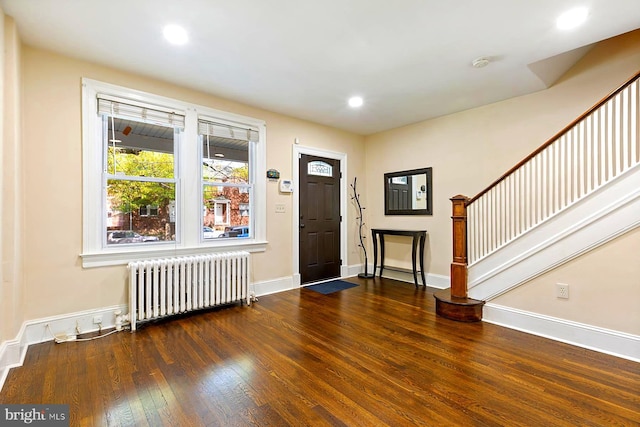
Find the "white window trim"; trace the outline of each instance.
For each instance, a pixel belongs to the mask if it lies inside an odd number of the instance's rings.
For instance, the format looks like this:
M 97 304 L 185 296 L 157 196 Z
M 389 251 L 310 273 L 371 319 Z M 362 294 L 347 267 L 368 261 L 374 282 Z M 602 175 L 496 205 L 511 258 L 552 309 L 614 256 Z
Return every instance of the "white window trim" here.
M 261 120 L 214 109 L 119 86 L 82 78 L 82 104 L 83 190 L 83 234 L 82 263 L 84 268 L 114 265 L 125 265 L 130 261 L 152 258 L 208 253 L 240 249 L 252 252 L 266 251 L 266 123 Z M 127 245 L 123 247 L 105 247 L 103 237 L 106 219 L 102 187 L 102 142 L 102 129 L 97 118 L 97 98 L 98 94 L 151 104 L 184 114 L 186 123 L 176 151 L 180 181 L 176 191 L 178 195 L 176 231 L 182 238 L 172 242 L 137 245 Z M 199 149 L 183 150 L 180 144 L 196 144 L 198 117 L 211 117 L 225 121 L 245 124 L 259 130 L 259 141 L 255 147 L 252 167 L 255 173 L 252 200 L 254 233 L 252 239 L 226 240 L 202 239 L 201 185 L 199 172 L 187 173 L 182 172 L 200 170 L 192 165 L 198 165 Z

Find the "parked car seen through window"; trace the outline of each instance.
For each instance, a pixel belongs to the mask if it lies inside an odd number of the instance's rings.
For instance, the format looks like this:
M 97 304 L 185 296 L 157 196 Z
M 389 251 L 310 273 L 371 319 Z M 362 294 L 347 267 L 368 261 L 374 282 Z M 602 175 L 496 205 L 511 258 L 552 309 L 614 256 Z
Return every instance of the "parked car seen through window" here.
M 107 243 L 110 244 L 137 243 L 157 241 L 160 239 L 156 236 L 146 236 L 142 235 L 130 230 L 125 231 L 113 231 L 108 233 L 107 238 Z

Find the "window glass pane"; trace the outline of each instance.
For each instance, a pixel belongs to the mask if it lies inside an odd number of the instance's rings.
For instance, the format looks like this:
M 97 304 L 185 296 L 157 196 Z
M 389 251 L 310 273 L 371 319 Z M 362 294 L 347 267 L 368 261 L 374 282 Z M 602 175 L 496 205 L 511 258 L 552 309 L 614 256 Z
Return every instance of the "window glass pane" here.
M 178 131 L 173 128 L 129 120 L 120 119 L 107 116 L 103 116 L 104 126 L 104 137 L 107 159 L 107 173 L 114 175 L 141 176 L 159 178 L 174 178 L 174 142 L 175 136 Z
M 215 185 L 204 185 L 203 190 L 203 227 L 211 229 L 212 233 L 208 233 L 208 230 L 203 230 L 203 238 L 213 237 L 226 238 L 236 237 L 238 238 L 249 237 L 252 235 L 250 227 L 251 221 L 251 217 L 249 208 L 250 204 L 250 192 L 248 187 L 243 186 L 225 185 L 221 186 Z
M 203 159 L 203 180 L 206 182 L 217 182 L 243 184 L 249 184 L 249 167 L 248 163 L 233 162 L 227 161 Z
M 227 138 L 223 138 L 206 135 L 201 135 L 203 147 L 202 152 L 202 175 L 204 181 L 213 182 L 238 183 L 249 184 L 249 142 Z
M 176 195 L 175 184 L 171 183 L 137 181 L 122 179 L 108 179 L 107 184 L 107 244 L 144 243 L 159 241 L 175 241 L 175 216 L 172 212 Z

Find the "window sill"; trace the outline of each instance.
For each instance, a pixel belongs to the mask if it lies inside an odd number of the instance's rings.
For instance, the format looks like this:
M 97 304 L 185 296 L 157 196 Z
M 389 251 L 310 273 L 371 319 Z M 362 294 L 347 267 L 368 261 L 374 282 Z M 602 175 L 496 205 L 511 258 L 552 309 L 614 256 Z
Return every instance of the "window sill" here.
M 121 250 L 115 251 L 107 249 L 103 251 L 95 253 L 86 253 L 80 254 L 83 268 L 90 268 L 120 265 L 127 265 L 129 262 L 147 259 L 156 259 L 173 257 L 205 254 L 241 250 L 251 252 L 265 252 L 268 241 L 249 240 L 241 242 L 235 240 L 212 246 L 180 247 L 171 246 L 171 247 L 164 246 L 146 247 L 131 247 L 130 250 Z

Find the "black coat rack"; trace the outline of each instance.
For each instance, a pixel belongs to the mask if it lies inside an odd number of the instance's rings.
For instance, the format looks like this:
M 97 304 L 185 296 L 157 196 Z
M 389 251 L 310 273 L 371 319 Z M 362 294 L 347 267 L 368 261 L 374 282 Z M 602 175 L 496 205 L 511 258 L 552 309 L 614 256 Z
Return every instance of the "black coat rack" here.
M 353 184 L 350 184 L 353 192 L 352 200 L 355 200 L 359 213 L 357 219 L 359 223 L 359 230 L 358 228 L 360 242 L 358 246 L 362 248 L 364 253 L 364 273 L 357 274 L 359 278 L 373 278 L 376 273 L 368 274 L 368 261 L 366 247 L 364 243 L 365 236 L 363 234 L 364 223 L 363 220 L 363 211 L 365 208 L 361 206 L 360 200 L 360 196 L 356 189 L 357 181 L 357 177 L 354 177 Z

